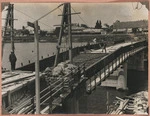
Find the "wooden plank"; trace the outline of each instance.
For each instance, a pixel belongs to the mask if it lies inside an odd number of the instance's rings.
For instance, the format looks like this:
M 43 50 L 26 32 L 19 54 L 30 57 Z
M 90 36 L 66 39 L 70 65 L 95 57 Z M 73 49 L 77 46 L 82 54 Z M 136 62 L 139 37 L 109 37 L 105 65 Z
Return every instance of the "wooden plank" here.
M 19 75 L 19 73 L 11 72 L 5 72 L 7 73 L 2 73 L 2 80 L 6 79 L 7 78 L 12 77 L 18 75 Z
M 21 74 L 14 76 L 11 77 L 13 78 L 8 78 L 2 81 L 2 85 L 4 85 L 15 82 L 20 81 L 24 79 L 26 79 L 30 77 L 35 76 L 35 74 L 34 73 L 30 74 L 24 73 L 25 74 L 21 73 L 23 74 L 19 73 Z

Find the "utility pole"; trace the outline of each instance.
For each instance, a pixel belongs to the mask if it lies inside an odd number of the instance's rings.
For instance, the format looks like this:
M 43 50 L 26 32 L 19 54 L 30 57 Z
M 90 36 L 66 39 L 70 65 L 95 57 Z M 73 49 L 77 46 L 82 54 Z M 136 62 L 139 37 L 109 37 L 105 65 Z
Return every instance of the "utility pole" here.
M 4 45 L 4 39 L 6 35 L 7 27 L 9 20 L 10 12 L 11 8 L 11 4 L 9 4 L 8 7 L 7 11 L 8 10 L 6 17 L 6 19 L 4 29 L 2 40 L 2 51 L 1 49 L 2 53 L 2 57 L 3 57 Z
M 10 3 L 8 6 L 8 10 L 7 8 L 8 11 L 6 17 L 5 25 L 4 28 L 3 37 L 7 36 L 6 35 L 7 28 L 10 17 L 11 5 Z
M 10 34 L 11 38 L 11 47 L 13 54 L 14 52 L 14 14 L 13 9 L 14 11 L 14 5 L 12 4 L 10 4 L 10 10 L 11 8 L 10 13 L 9 21 L 10 20 L 11 21 L 10 24 L 11 30 Z
M 71 30 L 72 25 L 71 20 L 71 16 L 75 14 L 80 14 L 80 12 L 78 13 L 71 13 L 71 4 L 69 3 L 64 3 L 63 11 L 62 15 L 58 15 L 58 16 L 62 16 L 60 31 L 58 41 L 57 50 L 55 60 L 54 67 L 57 66 L 58 62 L 58 57 L 60 52 L 60 48 L 62 47 L 61 45 L 62 41 L 62 37 L 64 33 L 64 29 L 67 27 L 68 32 L 69 46 L 68 45 L 69 49 L 69 59 L 71 64 L 73 62 L 72 51 L 72 36 L 71 32 L 72 34 L 72 28 Z
M 8 4 L 7 12 L 6 19 L 3 20 L 7 20 L 5 22 L 4 31 L 2 35 L 3 35 L 2 40 L 2 55 L 3 57 L 3 53 L 5 38 L 8 31 L 10 32 L 10 37 L 9 35 L 11 42 L 11 50 L 14 54 L 15 50 L 13 49 L 15 49 L 14 44 L 14 20 L 18 20 L 16 19 L 14 19 L 14 4 Z M 8 30 L 8 25 L 10 28 L 10 30 Z
M 36 93 L 36 114 L 40 114 L 40 84 L 39 69 L 39 45 L 38 30 L 38 21 L 35 21 L 34 24 L 34 32 L 35 46 L 35 59 L 36 57 L 35 63 L 35 67 L 36 75 L 35 73 L 36 79 L 36 89 L 35 87 Z
M 72 52 L 72 40 L 71 27 L 71 6 L 69 2 L 68 7 L 68 31 L 69 45 L 69 58 L 71 65 L 73 63 Z
M 36 79 L 35 80 L 35 84 L 36 98 L 36 114 L 40 114 L 40 84 L 39 69 L 39 43 L 38 30 L 39 30 L 38 21 L 36 21 L 33 23 L 28 22 L 28 26 L 35 28 L 34 29 L 34 34 L 35 48 L 35 75 Z
M 61 25 L 59 35 L 57 47 L 57 50 L 55 58 L 54 67 L 56 67 L 58 63 L 58 57 L 60 52 L 60 48 L 62 40 L 63 33 L 64 27 L 65 15 L 64 16 L 65 12 L 65 5 L 64 3 L 63 12 L 63 13 L 61 21 Z

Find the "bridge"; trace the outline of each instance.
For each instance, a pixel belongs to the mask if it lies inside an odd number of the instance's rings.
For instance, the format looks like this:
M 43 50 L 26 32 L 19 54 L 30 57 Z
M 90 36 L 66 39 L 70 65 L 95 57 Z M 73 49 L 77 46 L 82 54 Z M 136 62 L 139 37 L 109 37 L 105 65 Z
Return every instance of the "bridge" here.
M 124 90 L 127 89 L 127 67 L 138 68 L 139 70 L 144 69 L 144 63 L 143 65 L 144 55 L 147 50 L 147 41 L 136 41 L 134 42 L 129 42 L 118 44 L 111 46 L 107 47 L 107 53 L 103 53 L 101 49 L 94 50 L 92 49 L 86 50 L 79 48 L 74 48 L 74 53 L 76 53 L 73 59 L 73 64 L 77 65 L 78 67 L 72 70 L 69 74 L 55 78 L 50 77 L 49 73 L 40 73 L 41 80 L 40 103 L 40 108 L 41 114 L 58 113 L 58 111 L 62 111 L 64 113 L 79 113 L 79 104 L 78 102 L 81 96 L 83 96 L 85 93 L 90 94 L 96 89 L 96 86 L 100 85 L 110 77 L 113 73 L 113 72 L 117 71 L 121 65 L 122 69 L 118 78 L 119 82 L 116 87 Z M 17 71 L 12 73 L 8 72 L 2 74 L 2 98 L 3 96 L 2 103 L 3 107 L 11 114 L 35 114 L 35 90 L 34 92 L 35 84 L 34 82 L 35 78 L 35 73 L 31 71 Z M 140 66 L 133 67 L 129 66 L 131 61 L 132 63 L 135 58 L 137 54 L 140 62 L 136 64 Z M 67 59 L 59 59 L 59 63 L 60 62 Z M 63 52 L 67 55 L 67 52 Z M 94 48 L 96 48 L 98 48 L 98 46 Z M 19 102 L 19 98 L 21 99 Z M 22 99 L 20 97 L 21 95 Z

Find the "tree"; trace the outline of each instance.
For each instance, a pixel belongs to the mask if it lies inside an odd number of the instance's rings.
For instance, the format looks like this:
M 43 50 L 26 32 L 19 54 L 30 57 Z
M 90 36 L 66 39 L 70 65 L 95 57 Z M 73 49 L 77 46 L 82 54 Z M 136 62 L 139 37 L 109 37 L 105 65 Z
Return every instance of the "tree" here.
M 59 37 L 60 27 L 56 27 L 54 31 L 54 34 L 58 37 Z
M 99 25 L 100 29 L 102 28 L 102 24 L 100 19 L 99 21 Z
M 22 30 L 21 31 L 22 35 L 29 35 L 30 33 L 28 29 L 25 29 L 24 25 L 23 27 L 22 25 Z
M 95 27 L 95 29 L 101 29 L 102 28 L 101 21 L 99 20 L 97 20 Z
M 47 31 L 40 30 L 40 36 L 46 36 L 47 32 Z
M 29 30 L 26 29 L 21 31 L 22 35 L 29 35 L 30 34 Z
M 81 27 L 87 28 L 89 27 L 85 24 L 81 24 Z
M 106 28 L 106 32 L 109 33 L 113 31 L 113 25 L 111 25 L 111 26 L 106 23 L 104 25 Z
M 26 27 L 22 26 L 22 30 L 25 30 L 25 28 Z
M 115 23 L 119 23 L 121 21 L 117 20 L 116 21 Z

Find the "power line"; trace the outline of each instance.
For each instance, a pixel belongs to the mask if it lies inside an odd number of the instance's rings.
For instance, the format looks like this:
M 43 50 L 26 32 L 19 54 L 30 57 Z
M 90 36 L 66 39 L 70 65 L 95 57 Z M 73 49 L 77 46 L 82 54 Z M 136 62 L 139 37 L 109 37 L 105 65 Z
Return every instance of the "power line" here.
M 32 19 L 36 21 L 38 21 L 42 24 L 51 28 L 54 28 L 50 26 L 49 26 L 46 24 L 40 21 L 38 20 L 40 20 L 48 15 L 56 10 L 64 4 L 61 4 L 55 8 L 44 15 L 37 19 L 34 18 L 18 10 L 17 11 L 23 14 Z
M 83 18 L 78 14 L 77 14 L 80 19 L 86 24 L 87 24 L 85 20 L 83 20 Z M 72 8 L 74 12 L 76 12 L 74 8 L 72 7 L 70 8 Z
M 64 4 L 61 4 L 55 8 L 44 15 L 42 16 L 38 19 L 35 21 L 38 21 L 45 17 L 56 10 Z
M 58 8 L 61 12 L 62 13 L 63 12 L 62 9 Z
M 35 20 L 34 18 L 23 12 L 15 8 L 15 10 L 19 12 L 32 19 Z
M 30 18 L 34 20 L 36 20 L 36 19 L 21 11 L 15 8 L 15 10 Z M 53 27 L 46 24 L 40 21 L 38 22 L 48 27 L 53 28 Z M 27 27 L 28 27 L 28 26 L 27 25 Z
M 86 21 L 78 14 L 77 14 L 80 19 L 87 25 L 88 25 Z M 72 7 L 70 8 L 72 8 L 75 13 L 77 11 Z M 95 31 L 90 28 L 93 32 Z
M 52 28 L 50 29 L 54 28 L 40 21 L 38 20 L 40 20 L 46 16 L 51 13 L 57 9 L 61 6 L 64 4 L 62 4 L 58 6 L 58 7 L 47 13 L 38 19 L 36 19 L 21 11 L 15 8 L 15 10 L 28 17 L 32 19 L 32 20 L 39 21 L 39 23 L 40 23 L 46 26 Z M 25 29 L 29 27 L 30 26 L 26 26 L 24 27 Z

